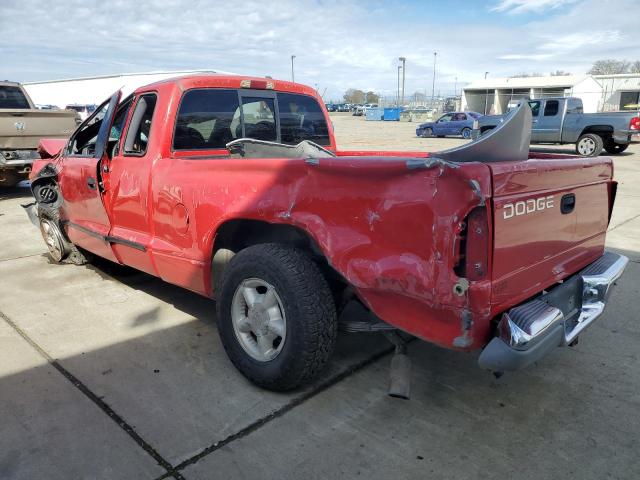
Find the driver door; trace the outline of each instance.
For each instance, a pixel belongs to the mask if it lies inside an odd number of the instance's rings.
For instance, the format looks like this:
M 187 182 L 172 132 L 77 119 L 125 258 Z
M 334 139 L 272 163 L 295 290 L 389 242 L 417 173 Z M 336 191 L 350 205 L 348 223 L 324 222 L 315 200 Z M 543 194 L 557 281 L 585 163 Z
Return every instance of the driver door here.
M 450 125 L 452 117 L 451 113 L 444 115 L 438 119 L 434 126 L 434 135 L 450 135 Z
M 101 172 L 101 164 L 106 155 L 113 118 L 122 93 L 118 91 L 108 100 L 103 103 L 76 131 L 69 141 L 59 164 L 59 183 L 61 194 L 64 200 L 61 207 L 61 216 L 68 236 L 73 243 L 93 253 L 113 261 L 117 260 L 108 241 L 110 222 L 103 201 L 102 194 L 103 188 Z

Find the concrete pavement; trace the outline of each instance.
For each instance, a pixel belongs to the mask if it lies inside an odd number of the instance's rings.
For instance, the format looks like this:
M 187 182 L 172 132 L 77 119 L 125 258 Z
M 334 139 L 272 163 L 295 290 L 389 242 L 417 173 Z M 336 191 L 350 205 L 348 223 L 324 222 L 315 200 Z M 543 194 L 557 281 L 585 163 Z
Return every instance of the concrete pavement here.
M 616 157 L 616 176 L 621 182 L 608 244 L 633 258 L 603 319 L 584 335 L 576 348 L 559 350 L 533 368 L 497 379 L 477 368 L 475 354 L 461 354 L 414 341 L 411 348 L 414 368 L 411 401 L 387 398 L 388 346 L 379 336 L 341 335 L 339 352 L 328 371 L 311 387 L 284 396 L 253 388 L 230 364 L 217 337 L 212 302 L 148 276 L 102 262 L 92 266 L 54 265 L 48 261 L 41 238 L 18 205 L 30 201 L 25 190 L 0 195 L 0 479 L 61 478 L 121 479 L 170 477 L 191 479 L 226 478 L 426 478 L 492 478 L 502 474 L 514 478 L 637 478 L 640 474 L 637 446 L 640 441 L 640 383 L 636 303 L 640 293 L 640 148 L 633 146 L 630 154 Z M 423 139 L 406 140 L 407 125 L 395 124 L 387 139 L 359 124 L 358 143 L 347 143 L 353 134 L 339 121 L 335 126 L 346 147 L 356 148 L 369 139 L 372 148 L 425 148 Z M 440 142 L 446 146 L 460 141 L 447 139 Z

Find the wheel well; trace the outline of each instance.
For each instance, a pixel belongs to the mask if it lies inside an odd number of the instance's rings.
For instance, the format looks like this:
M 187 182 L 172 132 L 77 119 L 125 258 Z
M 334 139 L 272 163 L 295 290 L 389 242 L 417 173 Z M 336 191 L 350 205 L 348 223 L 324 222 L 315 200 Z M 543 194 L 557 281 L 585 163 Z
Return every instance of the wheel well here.
M 268 243 L 273 243 L 292 246 L 296 247 L 308 253 L 313 261 L 317 263 L 334 293 L 344 291 L 348 283 L 336 270 L 332 268 L 321 250 L 313 238 L 304 230 L 294 226 L 285 224 L 275 224 L 263 221 L 244 219 L 238 219 L 225 222 L 217 229 L 212 252 L 212 282 L 214 293 L 227 264 L 236 252 L 253 245 Z
M 613 127 L 609 125 L 592 125 L 587 127 L 581 132 L 580 136 L 585 134 L 590 133 L 596 134 L 600 136 L 605 140 L 613 134 Z

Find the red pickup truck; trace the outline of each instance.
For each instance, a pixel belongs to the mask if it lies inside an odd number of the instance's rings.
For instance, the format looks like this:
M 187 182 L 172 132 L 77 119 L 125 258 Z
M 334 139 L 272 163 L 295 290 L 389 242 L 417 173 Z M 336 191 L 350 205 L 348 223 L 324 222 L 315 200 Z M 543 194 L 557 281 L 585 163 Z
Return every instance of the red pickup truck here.
M 265 389 L 286 390 L 306 383 L 326 364 L 334 348 L 341 309 L 349 300 L 360 304 L 387 326 L 441 346 L 464 351 L 482 349 L 479 365 L 494 372 L 522 369 L 557 347 L 574 343 L 580 333 L 602 313 L 611 287 L 626 266 L 627 258 L 603 249 L 616 191 L 611 159 L 528 154 L 528 138 L 519 142 L 525 158 L 490 157 L 456 150 L 443 154 L 338 150 L 323 102 L 312 88 L 284 81 L 223 75 L 199 75 L 167 80 L 141 88 L 124 100 L 116 93 L 76 130 L 68 142 L 44 141 L 30 178 L 36 202 L 27 211 L 39 226 L 53 260 L 83 263 L 92 254 L 132 267 L 216 300 L 219 333 L 230 359 L 245 376 Z M 478 140 L 488 146 L 501 127 Z

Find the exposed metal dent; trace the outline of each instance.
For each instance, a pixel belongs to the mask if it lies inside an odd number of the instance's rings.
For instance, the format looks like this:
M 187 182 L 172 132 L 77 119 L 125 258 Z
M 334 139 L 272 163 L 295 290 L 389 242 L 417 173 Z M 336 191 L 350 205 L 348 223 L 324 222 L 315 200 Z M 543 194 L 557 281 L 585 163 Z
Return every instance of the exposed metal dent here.
M 480 200 L 479 206 L 485 206 L 485 198 L 483 194 L 482 193 L 480 185 L 478 181 L 474 179 L 468 181 L 472 189 L 476 195 Z
M 462 315 L 461 321 L 462 335 L 457 337 L 453 341 L 453 347 L 464 348 L 469 347 L 473 342 L 471 331 L 473 326 L 473 322 L 471 314 L 468 310 L 463 310 Z
M 523 161 L 528 159 L 529 153 L 529 146 L 531 137 L 532 117 L 531 110 L 527 102 L 523 102 L 519 107 L 509 112 L 505 117 L 503 123 L 481 136 L 476 140 L 462 146 L 435 153 L 436 156 L 444 160 L 455 162 L 489 162 L 512 161 Z
M 432 168 L 436 166 L 445 166 L 451 168 L 457 168 L 458 166 L 445 160 L 441 158 L 435 157 L 429 157 L 427 158 L 411 158 L 406 161 L 406 165 L 407 169 L 411 170 L 422 169 L 427 169 Z

